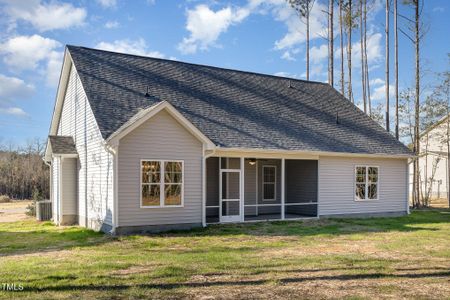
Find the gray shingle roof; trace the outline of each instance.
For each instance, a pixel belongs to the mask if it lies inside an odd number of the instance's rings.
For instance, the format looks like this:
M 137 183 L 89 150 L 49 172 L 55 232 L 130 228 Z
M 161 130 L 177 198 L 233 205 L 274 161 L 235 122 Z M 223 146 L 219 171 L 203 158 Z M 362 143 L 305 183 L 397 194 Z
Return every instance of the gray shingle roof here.
M 338 92 L 327 84 L 254 73 L 118 53 L 73 46 L 67 46 L 79 75 L 103 137 L 107 138 L 141 109 L 146 108 L 164 100 L 170 103 L 219 147 L 254 148 L 311 151 L 323 151 L 353 153 L 388 154 L 393 155 L 404 154 L 411 155 L 410 151 Z M 144 97 L 148 86 L 150 97 Z M 336 123 L 337 112 L 340 122 Z
M 49 138 L 50 143 L 53 155 L 54 154 L 77 154 L 75 143 L 72 137 L 70 136 L 58 136 L 50 135 Z

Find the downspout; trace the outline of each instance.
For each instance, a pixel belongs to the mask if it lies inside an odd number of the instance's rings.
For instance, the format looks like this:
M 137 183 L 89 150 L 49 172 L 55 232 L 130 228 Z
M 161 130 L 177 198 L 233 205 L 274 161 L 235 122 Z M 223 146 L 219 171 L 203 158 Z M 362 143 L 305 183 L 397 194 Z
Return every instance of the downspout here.
M 108 144 L 104 141 L 103 146 L 107 152 L 111 154 L 113 157 L 113 203 L 112 224 L 112 228 L 110 234 L 114 235 L 116 234 L 116 230 L 118 226 L 118 144 L 113 146 Z
M 44 158 L 43 160 L 45 164 L 49 167 L 50 174 L 49 187 L 49 200 L 51 200 L 52 206 L 54 205 L 53 202 L 53 197 L 54 199 L 53 192 L 53 170 L 51 162 L 49 162 Z M 52 218 L 54 222 L 54 217 L 52 214 Z M 53 214 L 53 206 L 51 210 Z
M 203 143 L 202 150 L 203 155 L 202 164 L 202 226 L 206 228 L 206 160 L 210 157 L 214 155 L 216 150 L 214 148 L 210 154 L 205 154 L 205 146 Z

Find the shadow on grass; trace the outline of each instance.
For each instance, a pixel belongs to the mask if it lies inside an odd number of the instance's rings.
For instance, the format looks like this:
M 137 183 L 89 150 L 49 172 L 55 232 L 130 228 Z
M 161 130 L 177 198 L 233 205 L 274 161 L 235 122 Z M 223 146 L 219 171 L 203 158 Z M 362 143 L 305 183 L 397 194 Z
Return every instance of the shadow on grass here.
M 90 291 L 113 290 L 117 291 L 126 290 L 133 288 L 167 290 L 182 288 L 213 287 L 218 286 L 248 286 L 267 285 L 272 283 L 273 279 L 270 280 L 262 279 L 257 280 L 221 281 L 199 282 L 169 283 L 156 283 L 128 285 L 124 284 L 108 285 L 75 285 L 71 284 L 28 289 L 28 291 L 37 291 L 41 292 L 48 291 Z M 414 273 L 400 274 L 393 274 L 380 272 L 356 274 L 343 274 L 335 275 L 287 277 L 275 280 L 280 284 L 296 283 L 322 281 L 344 281 L 359 280 L 382 279 L 412 279 L 446 277 L 450 277 L 450 271 L 442 271 L 440 272 Z
M 429 225 L 444 223 L 450 223 L 450 210 L 446 209 L 425 210 L 415 211 L 409 216 L 385 218 L 335 219 L 327 219 L 303 221 L 283 221 L 241 224 L 217 225 L 186 231 L 180 231 L 151 235 L 155 237 L 165 238 L 178 237 L 251 236 L 304 236 L 327 235 L 336 235 L 394 231 L 401 232 L 408 232 L 421 230 L 436 231 L 440 229 Z M 29 231 L 20 227 L 21 223 L 12 223 L 8 225 L 0 226 L 0 257 L 5 256 L 47 252 L 70 249 L 76 247 L 82 247 L 98 245 L 114 241 L 115 238 L 81 227 L 57 228 L 49 223 L 36 223 L 28 223 Z M 199 252 L 220 251 L 230 251 L 226 246 L 222 248 L 213 247 Z M 252 249 L 245 247 L 239 250 L 247 251 Z
M 401 232 L 409 232 L 422 230 L 431 231 L 436 231 L 440 229 L 428 225 L 446 223 L 450 223 L 450 209 L 431 209 L 425 210 L 413 211 L 410 215 L 398 217 L 347 218 L 334 218 L 314 220 L 294 221 L 278 221 L 254 223 L 226 224 L 221 224 L 211 225 L 206 228 L 199 228 L 187 231 L 172 231 L 167 233 L 155 234 L 154 236 L 190 237 L 191 236 L 216 236 L 237 235 L 260 236 L 303 236 L 326 235 L 336 235 L 394 231 Z
M 112 241 L 112 237 L 81 227 L 73 227 L 59 228 L 49 222 L 43 223 L 26 223 L 26 227 L 22 232 L 20 226 L 22 223 L 19 222 L 15 223 L 9 223 L 14 225 L 0 227 L 0 257 L 16 255 L 39 253 L 57 251 L 70 249 L 76 247 L 82 247 L 98 245 Z M 35 224 L 35 228 L 31 227 Z

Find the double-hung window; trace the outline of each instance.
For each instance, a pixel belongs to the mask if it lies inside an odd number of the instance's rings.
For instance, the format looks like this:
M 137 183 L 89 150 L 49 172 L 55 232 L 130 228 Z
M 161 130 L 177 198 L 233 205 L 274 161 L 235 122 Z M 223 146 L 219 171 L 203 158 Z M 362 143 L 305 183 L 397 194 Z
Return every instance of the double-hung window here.
M 274 201 L 276 198 L 276 166 L 263 166 L 263 200 L 268 201 Z
M 141 207 L 158 207 L 183 206 L 183 184 L 184 176 L 183 161 L 159 160 L 141 160 Z
M 378 200 L 378 186 L 379 168 L 375 166 L 356 166 L 355 171 L 355 199 L 360 201 L 363 200 Z

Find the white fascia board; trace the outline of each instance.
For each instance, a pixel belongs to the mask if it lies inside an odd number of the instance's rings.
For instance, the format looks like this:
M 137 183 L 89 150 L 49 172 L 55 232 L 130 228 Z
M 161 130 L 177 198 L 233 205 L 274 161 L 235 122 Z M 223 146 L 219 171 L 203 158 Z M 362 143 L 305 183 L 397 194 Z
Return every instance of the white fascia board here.
M 188 120 L 174 107 L 170 103 L 166 101 L 162 101 L 152 106 L 142 110 L 137 113 L 128 121 L 124 124 L 105 141 L 110 145 L 114 145 L 118 144 L 119 140 L 125 136 L 163 110 L 165 110 L 174 118 L 186 129 L 198 139 L 205 144 L 205 148 L 209 150 L 215 148 L 214 143 L 207 137 Z
M 64 54 L 63 64 L 61 70 L 56 96 L 53 112 L 48 135 L 56 135 L 57 133 L 59 121 L 61 117 L 62 109 L 65 95 L 69 79 L 70 73 L 71 68 L 73 63 L 69 53 L 66 47 Z M 51 156 L 51 151 L 49 148 L 50 144 L 47 140 L 44 159 L 48 161 Z
M 61 116 L 64 99 L 69 79 L 71 68 L 73 63 L 70 54 L 66 48 L 59 82 L 56 97 L 55 104 L 52 116 L 52 119 L 49 131 L 49 135 L 56 135 L 60 118 Z
M 352 153 L 333 152 L 319 151 L 304 151 L 290 150 L 268 149 L 246 148 L 235 148 L 217 147 L 215 155 L 220 156 L 234 156 L 239 157 L 243 155 L 247 157 L 263 158 L 267 158 L 268 155 L 272 157 L 278 156 L 281 158 L 294 158 L 298 156 L 300 160 L 301 159 L 319 159 L 320 156 L 349 157 L 376 158 L 387 158 L 406 159 L 414 157 L 414 155 L 400 155 L 378 154 Z

